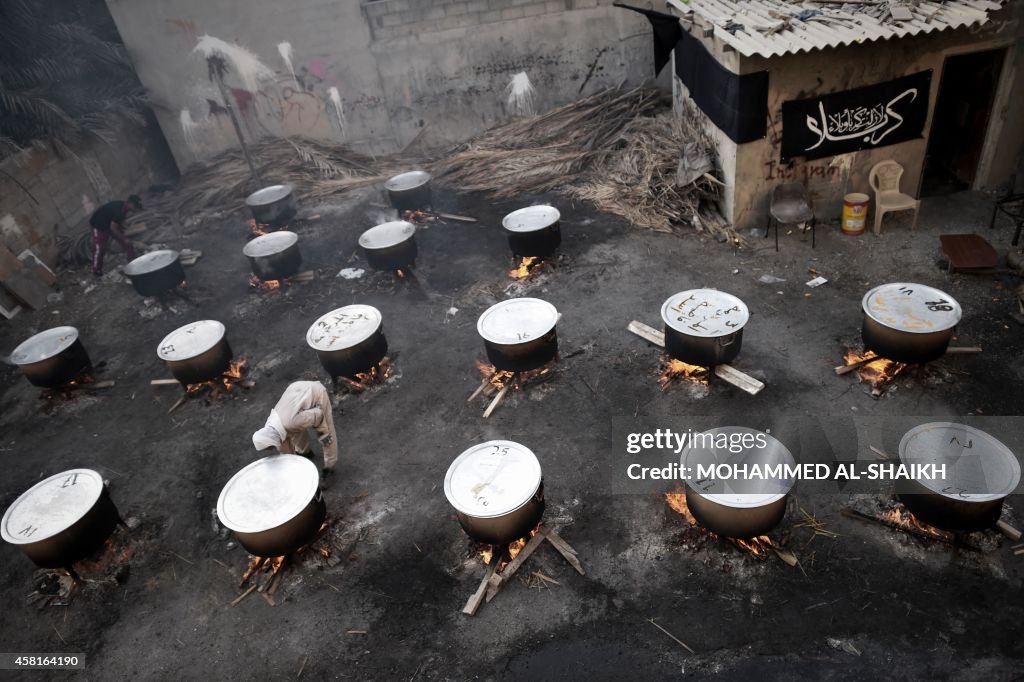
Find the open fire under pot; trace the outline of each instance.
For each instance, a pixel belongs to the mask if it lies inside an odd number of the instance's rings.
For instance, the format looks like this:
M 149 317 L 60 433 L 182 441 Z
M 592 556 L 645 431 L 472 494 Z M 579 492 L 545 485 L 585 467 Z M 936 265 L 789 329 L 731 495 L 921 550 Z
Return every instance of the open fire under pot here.
M 380 224 L 362 233 L 358 240 L 358 244 L 369 266 L 375 270 L 393 272 L 400 272 L 413 269 L 418 253 L 417 245 L 415 240 L 416 226 L 408 221 L 393 221 Z
M 381 312 L 371 305 L 354 304 L 336 309 L 322 316 L 311 325 L 306 334 L 306 342 L 317 354 L 321 364 L 332 378 L 343 378 L 350 381 L 362 374 L 370 373 L 384 361 L 389 347 L 383 330 L 383 318 Z
M 431 176 L 423 171 L 410 171 L 395 176 L 386 181 L 384 186 L 392 205 L 400 214 L 405 211 L 414 211 L 430 208 L 432 204 Z
M 684 471 L 693 472 L 686 482 L 686 505 L 699 524 L 716 535 L 738 539 L 758 538 L 771 532 L 784 518 L 788 495 L 794 484 L 792 477 L 768 478 L 745 477 L 696 479 L 697 466 L 737 465 L 745 464 L 749 467 L 757 464 L 763 467 L 795 467 L 795 461 L 789 450 L 778 440 L 768 434 L 746 427 L 731 426 L 716 428 L 697 434 L 681 455 L 681 464 Z
M 1000 519 L 1005 498 L 1014 491 L 1020 482 L 1021 468 L 1019 461 L 1008 447 L 988 433 L 967 425 L 948 422 L 933 422 L 920 425 L 905 433 L 899 445 L 899 460 L 904 465 L 945 465 L 945 477 L 941 479 L 914 479 L 898 481 L 896 489 L 898 499 L 921 522 L 946 531 L 957 532 L 971 532 L 994 527 Z
M 35 485 L 16 499 L 4 514 L 0 527 L 3 540 L 16 546 L 39 567 L 51 569 L 65 569 L 77 581 L 72 565 L 96 552 L 110 537 L 121 520 L 117 509 L 110 497 L 101 475 L 91 469 L 73 469 L 49 477 Z
M 61 388 L 83 375 L 92 372 L 92 365 L 89 356 L 80 339 L 79 331 L 73 326 L 62 326 L 49 329 L 34 335 L 17 346 L 11 354 L 10 360 L 31 384 L 46 389 Z
M 926 285 L 911 283 L 890 283 L 875 288 L 866 293 L 862 301 L 863 318 L 862 337 L 866 349 L 883 358 L 909 364 L 921 364 L 941 358 L 946 352 L 963 312 L 958 302 L 946 293 Z
M 202 320 L 185 325 L 173 331 L 162 340 L 157 349 L 158 357 L 167 365 L 175 379 L 184 386 L 211 381 L 218 378 L 230 369 L 233 356 L 231 348 L 226 338 L 226 330 L 224 324 L 214 320 Z
M 264 235 L 256 238 L 247 243 L 243 250 L 243 254 L 249 259 L 253 275 L 262 282 L 279 281 L 291 276 L 298 272 L 303 262 L 298 243 L 298 235 L 293 232 L 283 230 Z
M 279 184 L 266 187 L 256 191 L 248 196 L 245 201 L 256 224 L 277 228 L 285 227 L 296 215 L 296 203 L 292 185 Z
M 130 279 L 135 290 L 142 296 L 163 298 L 168 293 L 177 293 L 181 295 L 179 288 L 187 279 L 177 251 L 165 249 L 150 252 L 142 255 L 128 263 L 124 269 L 124 274 Z
M 508 239 L 509 246 L 515 258 L 527 258 L 544 259 L 554 253 L 561 244 L 560 213 L 555 207 L 548 205 L 535 205 L 516 210 L 503 217 L 502 225 Z
M 326 507 L 320 488 L 319 473 L 315 464 L 303 457 L 291 454 L 280 454 L 260 459 L 248 465 L 236 473 L 223 488 L 218 499 L 217 512 L 221 524 L 233 531 L 240 544 L 251 554 L 258 557 L 278 557 L 290 555 L 313 541 L 326 520 Z

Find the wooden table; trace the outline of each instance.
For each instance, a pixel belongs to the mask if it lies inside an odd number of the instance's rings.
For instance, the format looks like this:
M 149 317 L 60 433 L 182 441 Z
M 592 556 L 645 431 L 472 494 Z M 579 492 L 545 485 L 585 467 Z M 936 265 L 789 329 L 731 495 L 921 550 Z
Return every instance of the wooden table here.
M 998 264 L 998 255 L 994 248 L 983 238 L 976 234 L 940 235 L 941 249 L 948 259 L 950 272 L 961 271 L 967 271 L 982 272 L 995 270 Z

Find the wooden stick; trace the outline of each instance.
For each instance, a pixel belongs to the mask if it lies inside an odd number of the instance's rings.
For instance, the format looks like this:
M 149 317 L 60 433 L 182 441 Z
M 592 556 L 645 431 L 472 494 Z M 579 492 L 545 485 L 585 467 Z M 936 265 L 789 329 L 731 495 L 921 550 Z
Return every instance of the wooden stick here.
M 467 400 L 467 403 L 472 401 L 485 390 L 488 385 L 490 385 L 490 378 L 484 378 L 479 386 L 470 396 Z
M 1024 549 L 1021 549 L 1014 551 L 1014 556 L 1017 556 L 1024 555 Z
M 891 459 L 888 454 L 878 448 L 874 446 L 869 446 L 869 449 L 874 453 L 881 459 Z
M 493 399 L 483 414 L 483 418 L 489 418 L 490 416 L 503 399 L 510 388 L 515 381 L 517 375 L 515 373 L 505 384 Z
M 150 381 L 150 385 L 155 386 L 181 385 L 177 379 L 154 379 Z
M 267 559 L 262 557 L 257 560 L 257 562 L 246 570 L 240 582 L 239 587 L 240 588 L 254 575 L 258 572 Z
M 756 395 L 765 387 L 764 383 L 757 380 L 743 372 L 727 364 L 720 364 L 713 367 L 714 375 L 750 395 Z
M 188 393 L 182 395 L 174 405 L 168 410 L 168 414 L 172 413 L 184 404 L 188 399 Z
M 461 613 L 471 616 L 475 614 L 484 598 L 491 578 L 494 574 L 503 552 L 494 551 L 483 578 L 477 589 L 467 602 Z
M 358 390 L 363 391 L 367 389 L 366 385 L 360 382 L 356 381 L 344 376 L 335 377 L 341 380 L 347 385 Z
M 478 218 L 447 213 L 439 213 L 436 217 L 464 222 L 474 223 L 478 222 Z
M 978 346 L 967 346 L 963 347 L 948 347 L 945 354 L 975 354 L 982 353 L 983 349 Z
M 773 542 L 772 548 L 778 558 L 791 567 L 796 567 L 799 563 L 799 561 L 795 554 L 785 549 L 775 546 Z
M 229 607 L 234 607 L 239 603 L 252 592 L 256 589 L 257 585 L 253 583 L 247 590 L 237 597 L 230 603 Z
M 998 520 L 996 523 L 997 528 L 1008 538 L 1012 541 L 1016 542 L 1021 540 L 1022 536 L 1022 532 L 1003 520 Z
M 889 528 L 895 530 L 905 532 L 919 539 L 935 540 L 949 544 L 953 544 L 953 538 L 948 535 L 934 535 L 908 526 L 904 526 L 897 523 L 850 508 L 845 508 L 840 511 L 845 516 L 856 519 L 875 523 Z
M 113 387 L 117 384 L 114 380 L 106 380 L 104 381 L 80 385 L 80 387 L 89 390 L 105 389 Z
M 834 368 L 834 372 L 838 375 L 845 375 L 857 369 L 876 360 L 883 359 L 876 356 L 862 359 L 851 364 L 838 366 Z
M 691 654 L 695 654 L 695 651 L 659 624 L 658 625 L 652 617 L 649 622 L 656 627 L 673 640 L 685 649 Z
M 259 593 L 270 606 L 276 607 L 276 601 L 270 595 L 265 592 L 261 592 L 263 593 Z
M 659 347 L 664 348 L 665 344 L 664 333 L 638 321 L 634 320 L 627 325 L 627 330 L 636 335 Z
M 525 562 L 547 538 L 548 529 L 542 525 L 533 537 L 527 543 L 515 558 L 505 566 L 504 570 L 499 574 L 492 575 L 486 596 L 486 601 L 490 602 L 501 588 L 505 584 L 510 580 Z
M 552 545 L 580 575 L 585 575 L 585 571 L 577 557 L 575 550 L 567 543 L 561 537 L 555 530 L 552 529 L 547 531 L 547 539 Z

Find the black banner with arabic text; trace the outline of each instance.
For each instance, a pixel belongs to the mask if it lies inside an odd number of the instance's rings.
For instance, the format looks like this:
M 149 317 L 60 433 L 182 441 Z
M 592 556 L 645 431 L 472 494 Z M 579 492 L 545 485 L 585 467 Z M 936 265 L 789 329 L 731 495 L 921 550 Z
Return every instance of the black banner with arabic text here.
M 784 163 L 798 156 L 810 160 L 894 144 L 921 137 L 927 117 L 932 72 L 928 70 L 878 84 L 807 99 L 784 102 L 782 106 L 783 137 L 781 148 L 781 159 Z

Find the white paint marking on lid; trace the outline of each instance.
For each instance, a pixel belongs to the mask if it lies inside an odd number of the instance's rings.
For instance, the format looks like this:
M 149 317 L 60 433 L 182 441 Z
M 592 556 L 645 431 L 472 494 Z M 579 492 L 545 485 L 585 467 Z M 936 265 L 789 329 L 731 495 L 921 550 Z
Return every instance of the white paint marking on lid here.
M 380 224 L 362 233 L 358 241 L 359 246 L 369 250 L 386 249 L 404 242 L 414 237 L 416 229 L 415 225 L 407 221 L 398 220 Z
M 185 325 L 173 331 L 162 340 L 158 347 L 158 357 L 165 361 L 184 361 L 202 354 L 211 349 L 225 337 L 225 326 L 217 320 L 202 320 Z
M 557 309 L 546 301 L 535 298 L 516 298 L 500 302 L 490 307 L 479 317 L 477 326 L 479 335 L 485 340 L 495 344 L 508 345 L 524 343 L 540 338 L 552 330 L 560 319 Z
M 73 326 L 61 326 L 42 331 L 19 344 L 11 354 L 10 359 L 15 365 L 26 365 L 42 361 L 57 355 L 72 345 L 79 337 L 79 331 Z
M 1015 490 L 1020 481 L 1021 467 L 1019 460 L 1007 446 L 986 432 L 968 425 L 949 422 L 932 422 L 917 426 L 906 433 L 899 444 L 899 459 L 906 464 L 926 464 L 945 465 L 945 479 L 914 479 L 921 485 L 945 497 L 970 502 L 986 502 L 1001 499 Z
M 951 329 L 958 324 L 962 316 L 962 310 L 960 304 L 945 292 L 923 284 L 901 282 L 881 285 L 869 291 L 862 299 L 862 309 L 867 316 L 884 326 L 900 331 L 915 333 L 929 333 Z
M 315 497 L 319 488 L 319 473 L 315 464 L 303 457 L 292 454 L 281 454 L 260 459 L 248 465 L 236 473 L 223 488 L 217 501 L 217 513 L 222 524 L 233 531 L 243 533 L 258 533 L 276 528 L 297 517 Z
M 103 491 L 103 478 L 98 472 L 88 469 L 72 469 L 50 477 L 38 483 L 17 498 L 5 513 L 0 524 L 0 534 L 5 541 L 17 545 L 35 543 L 57 535 L 75 524 L 93 508 Z
M 540 463 L 534 453 L 524 445 L 509 440 L 493 440 L 473 446 L 462 453 L 452 462 L 445 476 L 444 490 L 449 503 L 458 511 L 477 518 L 491 518 L 501 516 L 520 508 L 535 495 L 541 483 L 542 475 Z
M 715 289 L 704 288 L 683 291 L 675 294 L 665 301 L 661 309 L 661 315 L 664 323 L 671 328 L 683 334 L 698 337 L 718 337 L 734 333 L 742 329 L 749 319 L 749 310 L 744 302 L 735 296 Z
M 560 220 L 560 213 L 555 207 L 548 205 L 536 205 L 519 209 L 508 214 L 503 219 L 502 224 L 505 229 L 511 232 L 524 233 L 543 230 Z
M 354 304 L 336 309 L 320 317 L 307 331 L 306 339 L 309 346 L 318 351 L 334 351 L 352 347 L 371 337 L 382 326 L 382 313 L 372 306 L 361 304 Z

